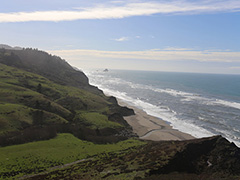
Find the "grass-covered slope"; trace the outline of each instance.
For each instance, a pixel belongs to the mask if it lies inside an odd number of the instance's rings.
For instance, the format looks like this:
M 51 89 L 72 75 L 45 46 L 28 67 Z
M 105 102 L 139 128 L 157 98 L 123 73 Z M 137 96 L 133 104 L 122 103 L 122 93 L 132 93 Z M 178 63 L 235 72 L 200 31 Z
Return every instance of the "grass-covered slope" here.
M 35 73 L 45 77 L 50 80 L 63 85 L 68 85 L 82 88 L 95 93 L 100 93 L 102 92 L 95 87 L 89 85 L 87 76 L 82 72 L 76 70 L 72 67 L 64 60 L 57 56 L 51 55 L 43 51 L 38 51 L 40 50 L 29 48 L 19 50 L 11 49 L 0 49 L 0 62 L 7 65 L 12 66 L 25 70 L 29 72 Z
M 119 142 L 115 144 L 96 144 L 89 142 L 81 140 L 77 138 L 70 134 L 60 134 L 55 138 L 50 140 L 44 141 L 33 142 L 20 145 L 16 145 L 0 148 L 0 179 L 17 178 L 26 175 L 32 174 L 36 174 L 47 170 L 51 167 L 58 166 L 84 159 L 97 159 L 109 153 L 114 152 L 118 152 L 124 150 L 130 151 L 139 147 L 145 143 L 138 140 L 131 139 Z
M 80 140 L 69 134 L 60 134 L 57 138 L 50 140 L 31 143 L 0 148 L 0 153 L 5 155 L 0 158 L 0 178 L 4 179 L 22 177 L 22 179 L 31 179 L 35 180 L 48 179 L 85 179 L 132 180 L 136 179 L 187 180 L 239 180 L 240 176 L 240 150 L 235 145 L 230 143 L 225 139 L 219 136 L 208 138 L 185 141 L 173 141 L 151 142 L 145 142 L 134 139 L 130 139 L 113 144 L 101 145 L 97 145 L 90 142 Z
M 116 102 L 113 97 L 107 97 L 98 89 L 89 85 L 87 79 L 81 81 L 81 76 L 74 82 L 74 78 L 68 83 L 68 78 L 63 78 L 60 83 L 61 76 L 65 75 L 54 74 L 55 69 L 48 69 L 44 68 L 49 63 L 55 66 L 59 71 L 75 73 L 79 75 L 84 73 L 75 70 L 63 60 L 40 51 L 27 49 L 29 50 L 23 50 L 10 52 L 6 50 L 0 50 L 0 79 L 0 146 L 26 142 L 36 140 L 52 138 L 59 132 L 69 132 L 80 138 L 91 140 L 93 141 L 100 138 L 93 136 L 99 136 L 103 135 L 108 136 L 117 134 L 126 127 L 129 129 L 128 125 L 123 123 L 122 115 L 129 114 L 129 109 L 120 107 Z M 31 138 L 27 137 L 29 133 L 38 134 L 37 126 L 43 133 L 36 138 Z M 53 77 L 59 76 L 58 80 Z M 125 113 L 122 109 L 126 109 Z M 115 118 L 112 120 L 113 114 Z M 109 137 L 107 141 L 111 141 Z M 20 58 L 26 58 L 26 60 Z M 71 84 L 75 82 L 75 85 Z
M 72 119 L 69 117 L 76 111 L 94 111 L 97 113 L 101 113 L 107 110 L 107 106 L 109 103 L 106 97 L 102 97 L 77 88 L 68 86 L 68 87 L 57 84 L 52 82 L 47 79 L 35 74 L 31 73 L 1 64 L 0 65 L 0 96 L 1 106 L 0 110 L 1 126 L 2 132 L 6 131 L 7 129 L 12 130 L 16 130 L 21 128 L 21 123 L 26 123 L 30 125 L 36 123 L 40 123 L 47 124 L 52 122 L 59 123 L 65 123 Z M 43 117 L 42 122 L 35 122 L 34 113 L 39 110 L 43 111 Z M 64 99 L 71 99 L 72 104 L 76 100 L 78 105 L 74 106 L 71 104 L 65 104 Z
M 70 65 L 60 58 L 35 49 L 7 49 L 0 49 L 0 147 L 0 179 L 68 179 L 148 179 L 177 180 L 181 179 L 188 180 L 240 180 L 240 149 L 220 136 L 186 141 L 144 142 L 129 137 L 135 136 L 122 116 L 134 114 L 133 110 L 118 105 L 115 97 L 107 97 L 98 89 L 88 84 L 88 80 L 84 73 L 73 69 Z

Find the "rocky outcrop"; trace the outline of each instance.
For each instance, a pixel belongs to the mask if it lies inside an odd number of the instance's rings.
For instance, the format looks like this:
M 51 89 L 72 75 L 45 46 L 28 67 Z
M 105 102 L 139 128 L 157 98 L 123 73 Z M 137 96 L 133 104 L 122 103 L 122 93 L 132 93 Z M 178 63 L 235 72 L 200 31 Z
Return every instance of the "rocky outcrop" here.
M 214 136 L 214 137 L 199 139 L 188 141 L 186 141 L 186 145 L 182 146 L 184 147 L 181 151 L 177 152 L 175 156 L 171 159 L 167 165 L 155 170 L 150 171 L 150 175 L 157 174 L 168 174 L 172 172 L 186 173 L 191 174 L 213 174 L 220 173 L 224 175 L 228 174 L 233 175 L 240 175 L 240 149 L 233 143 L 231 143 L 224 138 L 220 136 Z
M 111 96 L 108 98 L 108 102 L 112 103 L 111 104 L 109 107 L 112 111 L 116 112 L 122 115 L 122 116 L 126 116 L 135 115 L 135 114 L 134 110 L 125 106 L 123 107 L 118 105 L 117 99 L 115 97 Z

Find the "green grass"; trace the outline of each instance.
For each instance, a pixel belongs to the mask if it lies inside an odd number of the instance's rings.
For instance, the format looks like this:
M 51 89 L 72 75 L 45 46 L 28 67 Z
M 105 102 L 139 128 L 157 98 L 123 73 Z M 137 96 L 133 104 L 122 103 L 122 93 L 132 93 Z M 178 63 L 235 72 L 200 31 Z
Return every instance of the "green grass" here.
M 33 110 L 39 109 L 44 110 L 46 116 L 44 116 L 46 124 L 51 123 L 61 123 L 69 121 L 68 117 L 72 117 L 72 112 L 94 112 L 92 113 L 86 113 L 74 118 L 82 118 L 83 121 L 90 123 L 92 128 L 119 127 L 119 123 L 110 122 L 105 115 L 102 115 L 102 112 L 112 114 L 108 107 L 109 103 L 104 95 L 97 95 L 82 89 L 70 86 L 66 86 L 55 83 L 39 75 L 22 70 L 12 67 L 0 64 L 0 103 L 2 103 L 2 108 L 9 108 L 11 114 L 9 115 L 2 113 L 0 108 L 0 133 L 6 131 L 14 131 L 21 128 L 21 122 L 26 122 L 32 125 L 33 119 L 29 112 L 31 108 Z M 41 84 L 41 91 L 38 91 L 39 84 Z M 37 101 L 41 105 L 37 109 Z M 15 106 L 19 106 L 17 110 Z
M 72 135 L 70 134 L 60 134 L 55 138 L 50 140 L 44 141 L 34 142 L 20 145 L 16 145 L 5 147 L 0 148 L 0 178 L 5 179 L 1 176 L 5 173 L 10 173 L 14 177 L 22 176 L 24 174 L 33 173 L 37 173 L 45 170 L 50 167 L 68 163 L 81 159 L 82 159 L 102 153 L 114 152 L 138 146 L 145 144 L 144 142 L 138 140 L 132 139 L 127 140 L 120 142 L 116 144 L 110 144 L 102 145 L 96 144 L 89 142 L 80 140 Z
M 41 94 L 38 93 L 33 91 L 20 86 L 10 84 L 2 82 L 0 82 L 0 98 L 1 102 L 18 102 L 19 99 L 25 96 L 34 97 L 34 96 L 40 98 Z
M 24 122 L 28 124 L 32 124 L 32 117 L 30 114 L 32 110 L 31 108 L 22 105 L 6 103 L 2 104 L 0 104 L 0 133 L 6 131 L 17 130 L 17 128 L 21 127 L 21 122 Z
M 9 131 L 15 131 L 19 129 L 21 129 L 23 123 L 27 124 L 32 125 L 34 121 L 33 115 L 37 110 L 28 107 L 20 104 L 3 103 L 1 104 L 0 105 L 0 134 Z M 50 112 L 45 111 L 41 111 L 43 112 L 43 120 L 45 124 L 60 123 L 67 123 L 67 121 L 65 119 L 58 115 Z
M 10 95 L 13 99 L 17 96 L 29 95 L 30 96 L 40 96 L 44 99 L 43 94 L 55 102 L 59 102 L 57 100 L 65 97 L 73 97 L 80 100 L 88 106 L 88 110 L 95 110 L 99 111 L 105 108 L 110 103 L 106 101 L 106 97 L 94 94 L 82 89 L 70 86 L 66 86 L 55 83 L 39 75 L 28 72 L 15 68 L 0 64 L 0 81 L 1 79 L 0 88 L 0 92 L 5 96 L 1 95 L 0 99 Z M 38 84 L 41 84 L 42 90 L 41 94 L 37 92 L 36 93 Z M 54 95 L 58 95 L 60 97 L 55 97 Z
M 101 129 L 109 127 L 110 128 L 115 128 L 122 127 L 121 125 L 115 122 L 108 121 L 108 117 L 105 115 L 95 112 L 80 112 L 75 116 L 80 119 L 81 119 L 82 122 L 86 124 L 89 124 L 91 128 L 96 129 Z
M 108 116 L 114 112 L 111 107 L 107 97 L 102 94 L 98 95 L 76 87 L 62 85 L 53 82 L 39 75 L 12 67 L 0 64 L 0 135 L 9 131 L 14 131 L 22 129 L 27 125 L 61 123 L 66 123 L 70 122 L 74 119 L 89 125 L 92 129 L 100 129 L 108 127 L 113 128 L 123 127 L 115 122 L 108 121 Z M 37 173 L 43 171 L 51 167 L 68 163 L 91 156 L 101 156 L 101 153 L 117 152 L 123 150 L 143 144 L 143 142 L 137 140 L 131 139 L 114 144 L 99 145 L 77 139 L 72 134 L 59 134 L 56 138 L 45 141 L 41 141 L 18 145 L 9 146 L 0 148 L 0 178 L 4 179 L 8 175 L 14 178 L 19 177 L 25 174 Z M 41 112 L 41 118 L 37 119 L 38 112 Z

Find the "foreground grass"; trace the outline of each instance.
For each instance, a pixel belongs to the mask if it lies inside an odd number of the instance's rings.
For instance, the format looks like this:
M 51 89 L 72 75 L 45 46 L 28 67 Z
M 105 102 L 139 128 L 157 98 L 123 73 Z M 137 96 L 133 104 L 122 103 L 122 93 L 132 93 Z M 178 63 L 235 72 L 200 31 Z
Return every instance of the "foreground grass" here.
M 70 134 L 60 134 L 55 138 L 50 140 L 44 141 L 35 142 L 19 145 L 4 147 L 0 148 L 0 179 L 4 179 L 20 177 L 26 174 L 31 174 L 38 173 L 44 171 L 50 167 L 61 165 L 103 153 L 114 152 L 127 149 L 133 147 L 139 146 L 144 144 L 144 142 L 137 140 L 131 139 L 120 142 L 116 144 L 110 144 L 102 145 L 80 140 Z

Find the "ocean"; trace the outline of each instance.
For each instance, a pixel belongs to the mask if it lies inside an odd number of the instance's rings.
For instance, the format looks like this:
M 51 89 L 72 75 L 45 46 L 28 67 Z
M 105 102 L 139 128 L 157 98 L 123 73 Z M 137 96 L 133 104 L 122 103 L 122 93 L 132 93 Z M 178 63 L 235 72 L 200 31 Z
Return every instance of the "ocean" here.
M 154 72 L 150 71 L 108 70 L 108 72 L 104 72 L 101 70 L 93 70 L 89 71 L 84 71 L 89 78 L 90 84 L 98 87 L 103 90 L 105 94 L 114 96 L 122 100 L 132 106 L 134 106 L 143 110 L 148 114 L 159 118 L 167 122 L 174 128 L 192 135 L 197 138 L 206 137 L 214 135 L 221 135 L 240 147 L 240 75 L 201 74 L 193 73 Z

